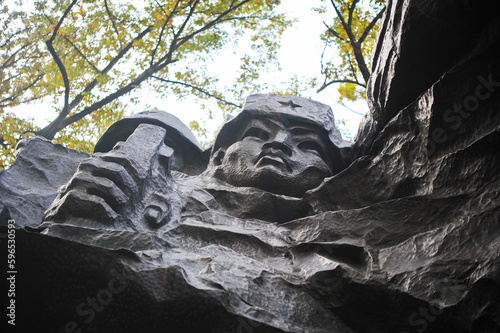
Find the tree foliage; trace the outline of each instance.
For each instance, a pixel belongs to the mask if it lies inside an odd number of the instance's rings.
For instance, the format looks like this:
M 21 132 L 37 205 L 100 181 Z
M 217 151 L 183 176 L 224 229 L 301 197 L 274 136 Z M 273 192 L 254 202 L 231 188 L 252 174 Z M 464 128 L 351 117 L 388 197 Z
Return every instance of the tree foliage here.
M 1 125 L 2 131 L 0 135 L 0 169 L 3 169 L 11 165 L 14 161 L 15 157 L 14 150 L 18 141 L 22 138 L 34 135 L 38 128 L 33 125 L 30 119 L 26 120 L 18 117 L 14 114 L 9 112 L 2 114 L 2 121 Z M 26 128 L 30 128 L 32 130 L 26 130 Z
M 360 98 L 365 98 L 366 85 L 371 73 L 371 52 L 374 45 L 379 23 L 385 9 L 385 0 L 328 0 L 328 5 L 333 7 L 336 15 L 331 22 L 325 23 L 326 29 L 321 37 L 325 43 L 325 47 L 321 61 L 322 73 L 324 80 L 318 90 L 318 93 L 333 84 L 338 84 L 338 90 L 341 100 L 355 101 Z M 315 9 L 320 12 L 327 10 L 323 7 Z
M 148 84 L 162 96 L 174 94 L 180 98 L 193 94 L 202 99 L 215 99 L 223 110 L 234 108 L 240 96 L 254 91 L 261 71 L 276 62 L 275 57 L 281 35 L 290 22 L 284 16 L 274 13 L 279 0 L 148 0 L 141 2 L 129 0 L 40 0 L 32 2 L 32 8 L 20 6 L 0 0 L 2 28 L 0 35 L 0 116 L 3 122 L 0 130 L 5 147 L 12 147 L 17 139 L 3 134 L 13 129 L 8 120 L 13 116 L 6 111 L 9 107 L 50 98 L 58 113 L 57 117 L 42 129 L 35 128 L 29 121 L 16 121 L 18 133 L 29 131 L 59 142 L 70 142 L 73 147 L 87 151 L 89 138 L 96 135 L 109 126 L 109 122 L 123 115 L 124 97 L 139 86 Z M 255 56 L 243 55 L 239 76 L 232 87 L 221 87 L 218 76 L 210 75 L 204 69 L 223 46 L 230 44 L 236 45 L 244 38 L 249 39 Z
M 38 134 L 74 149 L 91 152 L 93 144 L 110 124 L 125 115 L 126 106 L 136 101 L 127 95 L 137 87 L 146 85 L 156 91 L 159 97 L 174 96 L 179 99 L 195 96 L 200 100 L 214 100 L 223 112 L 229 112 L 239 108 L 243 96 L 262 91 L 300 95 L 305 85 L 315 84 L 320 92 L 336 83 L 341 99 L 354 100 L 364 97 L 366 84 L 370 74 L 370 55 L 384 8 L 385 0 L 323 0 L 326 7 L 315 9 L 323 13 L 328 6 L 336 13 L 330 22 L 325 22 L 326 31 L 320 36 L 326 44 L 321 60 L 323 83 L 317 81 L 305 82 L 296 76 L 290 79 L 286 91 L 267 86 L 260 74 L 280 68 L 276 56 L 281 35 L 292 21 L 274 11 L 281 1 L 276 0 L 147 0 L 140 2 L 129 0 L 39 0 L 32 2 L 0 0 L 0 128 L 0 168 L 7 166 L 13 161 L 13 148 L 19 139 L 28 135 Z M 8 109 L 21 104 L 34 103 L 33 112 L 40 101 L 50 101 L 59 115 L 43 128 L 34 127 L 32 120 L 18 118 Z M 218 61 L 218 52 L 228 45 L 235 47 L 242 41 L 252 46 L 242 55 L 238 73 L 213 73 L 208 68 Z M 194 120 L 190 125 L 194 131 L 207 139 L 206 129 Z M 232 83 L 223 82 L 218 74 L 225 77 L 232 75 Z

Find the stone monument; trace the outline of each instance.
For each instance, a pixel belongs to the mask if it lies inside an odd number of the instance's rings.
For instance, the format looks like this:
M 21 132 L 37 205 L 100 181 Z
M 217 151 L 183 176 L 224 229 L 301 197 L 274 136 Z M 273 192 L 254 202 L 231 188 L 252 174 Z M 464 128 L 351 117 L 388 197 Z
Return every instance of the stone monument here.
M 241 112 L 223 125 L 210 151 L 202 150 L 187 127 L 169 113 L 148 111 L 119 121 L 104 134 L 92 155 L 64 148 L 37 137 L 20 143 L 16 164 L 0 173 L 0 224 L 16 227 L 15 320 L 20 331 L 59 332 L 386 332 L 496 332 L 500 330 L 500 149 L 500 16 L 485 3 L 448 1 L 389 0 L 374 57 L 373 74 L 368 88 L 370 109 L 352 146 L 343 141 L 334 123 L 330 107 L 299 96 L 249 95 Z

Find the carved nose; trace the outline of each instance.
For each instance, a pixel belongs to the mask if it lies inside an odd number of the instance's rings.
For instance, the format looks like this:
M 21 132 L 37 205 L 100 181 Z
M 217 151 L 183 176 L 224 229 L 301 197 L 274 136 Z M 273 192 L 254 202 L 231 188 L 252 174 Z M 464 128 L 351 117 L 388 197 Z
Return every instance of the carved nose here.
M 271 141 L 263 145 L 263 149 L 272 149 L 270 148 L 276 149 L 281 151 L 288 156 L 291 156 L 292 152 L 292 148 L 288 142 L 289 139 L 287 134 L 285 133 L 279 132 L 281 133 L 277 133 Z

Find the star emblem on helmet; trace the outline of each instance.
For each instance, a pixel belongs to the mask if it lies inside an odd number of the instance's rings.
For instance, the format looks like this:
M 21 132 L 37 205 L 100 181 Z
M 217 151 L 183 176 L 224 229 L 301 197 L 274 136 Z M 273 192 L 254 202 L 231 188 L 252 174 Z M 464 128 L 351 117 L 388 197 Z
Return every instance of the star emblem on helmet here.
M 300 105 L 295 103 L 291 100 L 290 100 L 286 102 L 282 101 L 278 101 L 281 105 L 281 107 L 290 108 L 295 111 L 296 108 L 301 107 L 303 107 Z

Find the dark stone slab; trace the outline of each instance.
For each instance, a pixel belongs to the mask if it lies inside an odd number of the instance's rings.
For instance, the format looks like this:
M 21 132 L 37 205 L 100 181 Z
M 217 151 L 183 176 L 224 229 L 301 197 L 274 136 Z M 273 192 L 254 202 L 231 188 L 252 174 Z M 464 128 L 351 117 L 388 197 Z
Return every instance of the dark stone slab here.
M 58 188 L 67 183 L 75 172 L 80 162 L 90 155 L 85 153 L 65 148 L 59 145 L 54 145 L 44 138 L 35 137 L 20 144 L 17 158 L 13 166 L 6 170 L 0 171 L 0 211 L 0 225 L 7 225 L 7 219 L 16 219 L 18 227 L 35 226 L 41 223 L 43 214 L 55 197 Z

